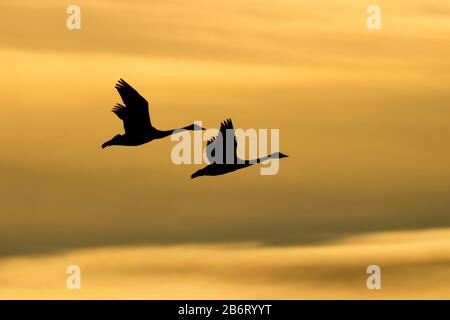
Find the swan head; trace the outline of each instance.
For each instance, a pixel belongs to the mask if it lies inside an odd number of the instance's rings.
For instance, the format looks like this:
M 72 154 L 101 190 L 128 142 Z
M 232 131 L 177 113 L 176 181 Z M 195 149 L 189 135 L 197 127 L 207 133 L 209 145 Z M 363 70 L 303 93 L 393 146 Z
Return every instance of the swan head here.
M 275 152 L 277 153 L 273 153 L 271 156 L 271 158 L 279 158 L 279 159 L 288 157 L 289 156 L 280 152 Z
M 125 141 L 124 136 L 123 136 L 119 134 L 119 135 L 114 136 L 111 140 L 107 141 L 106 142 L 102 144 L 102 148 L 105 148 L 109 146 L 116 145 L 123 145 Z

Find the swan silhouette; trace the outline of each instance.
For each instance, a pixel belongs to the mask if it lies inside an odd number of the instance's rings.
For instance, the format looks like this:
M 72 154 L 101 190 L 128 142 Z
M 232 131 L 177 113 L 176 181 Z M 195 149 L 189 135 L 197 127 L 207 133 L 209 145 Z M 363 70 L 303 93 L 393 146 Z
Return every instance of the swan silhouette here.
M 115 136 L 110 140 L 102 144 L 102 149 L 112 145 L 131 146 L 136 146 L 144 144 L 156 139 L 160 139 L 168 136 L 172 134 L 174 130 L 206 130 L 196 124 L 190 125 L 182 128 L 162 131 L 153 127 L 150 120 L 148 102 L 132 87 L 122 79 L 120 79 L 115 86 L 123 101 L 124 105 L 118 103 L 112 110 L 123 122 L 125 131 L 125 134 L 119 134 Z
M 191 179 L 202 176 L 214 176 L 226 174 L 241 169 L 248 167 L 254 164 L 273 159 L 278 159 L 288 157 L 287 155 L 277 152 L 267 156 L 251 160 L 247 160 L 239 159 L 236 154 L 237 144 L 233 126 L 231 119 L 227 119 L 221 123 L 219 134 L 208 141 L 206 150 L 208 159 L 210 163 L 209 165 L 197 171 L 191 175 Z

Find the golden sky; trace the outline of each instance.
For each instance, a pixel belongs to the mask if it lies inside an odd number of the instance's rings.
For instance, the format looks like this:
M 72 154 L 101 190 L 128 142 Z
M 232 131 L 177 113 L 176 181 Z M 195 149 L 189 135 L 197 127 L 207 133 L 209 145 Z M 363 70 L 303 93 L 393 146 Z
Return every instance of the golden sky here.
M 369 31 L 366 27 L 368 1 L 310 0 L 227 0 L 75 1 L 81 7 L 81 30 L 66 29 L 68 2 L 52 0 L 30 2 L 2 0 L 0 6 L 1 129 L 0 186 L 0 297 L 38 298 L 208 298 L 233 297 L 239 291 L 246 298 L 342 298 L 449 297 L 450 263 L 443 253 L 450 250 L 450 150 L 447 145 L 450 135 L 450 4 L 445 0 L 376 1 L 382 11 L 382 31 Z M 102 143 L 123 130 L 121 123 L 109 110 L 121 99 L 113 87 L 121 76 L 149 100 L 153 126 L 162 129 L 176 128 L 200 119 L 205 127 L 215 128 L 229 116 L 238 128 L 280 128 L 280 150 L 291 157 L 280 161 L 280 172 L 273 176 L 260 176 L 258 166 L 224 176 L 189 179 L 199 165 L 174 166 L 169 156 L 174 144 L 168 138 L 135 148 L 99 148 Z M 80 264 L 83 274 L 83 289 L 74 293 L 65 289 L 66 264 Z M 383 272 L 383 289 L 374 293 L 365 288 L 366 266 L 379 263 Z

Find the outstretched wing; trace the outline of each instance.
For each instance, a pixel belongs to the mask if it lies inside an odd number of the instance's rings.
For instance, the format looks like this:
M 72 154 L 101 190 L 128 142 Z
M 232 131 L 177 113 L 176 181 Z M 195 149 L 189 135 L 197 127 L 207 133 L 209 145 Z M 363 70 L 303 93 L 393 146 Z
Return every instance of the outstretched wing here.
M 237 157 L 236 152 L 237 146 L 237 142 L 235 137 L 233 125 L 231 119 L 227 119 L 221 123 L 218 136 L 211 139 L 207 141 L 207 145 L 206 150 L 208 159 L 210 163 L 224 164 L 228 162 L 227 159 L 229 158 L 233 160 L 233 163 L 236 163 Z
M 140 136 L 152 129 L 149 113 L 148 102 L 132 87 L 121 78 L 115 86 L 121 97 L 125 105 L 118 104 L 111 110 L 123 121 L 126 134 L 135 135 Z

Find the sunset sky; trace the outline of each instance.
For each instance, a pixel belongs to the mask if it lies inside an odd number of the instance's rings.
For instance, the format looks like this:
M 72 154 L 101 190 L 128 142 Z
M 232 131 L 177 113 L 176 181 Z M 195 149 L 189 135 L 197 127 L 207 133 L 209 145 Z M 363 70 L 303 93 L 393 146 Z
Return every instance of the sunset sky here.
M 73 2 L 51 1 L 0 0 L 0 71 L 1 102 L 0 121 L 0 298 L 132 298 L 136 299 L 257 298 L 278 299 L 315 298 L 450 298 L 450 58 L 450 3 L 446 0 L 377 0 L 382 12 L 382 30 L 368 30 L 366 26 L 368 0 L 339 0 L 149 0 L 76 0 L 81 9 L 81 30 L 66 29 L 67 7 Z M 175 144 L 168 138 L 137 147 L 113 147 L 102 150 L 101 144 L 123 130 L 121 123 L 110 110 L 121 99 L 113 85 L 122 77 L 148 99 L 153 126 L 165 130 L 201 121 L 206 128 L 217 128 L 221 121 L 230 117 L 238 128 L 276 128 L 280 130 L 280 150 L 291 157 L 281 160 L 278 175 L 261 176 L 258 166 L 219 177 L 189 178 L 201 165 L 174 165 L 169 157 Z M 366 267 L 374 263 L 382 267 L 382 290 L 366 289 Z M 73 264 L 81 266 L 82 289 L 73 291 L 66 288 L 66 266 Z

